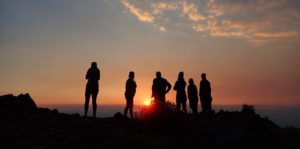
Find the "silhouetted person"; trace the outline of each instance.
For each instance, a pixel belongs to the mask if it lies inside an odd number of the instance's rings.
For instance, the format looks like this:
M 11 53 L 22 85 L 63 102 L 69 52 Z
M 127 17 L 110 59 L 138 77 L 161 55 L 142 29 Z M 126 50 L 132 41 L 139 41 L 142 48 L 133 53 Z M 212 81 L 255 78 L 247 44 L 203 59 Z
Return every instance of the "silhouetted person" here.
M 96 101 L 99 89 L 99 85 L 98 82 L 100 79 L 100 71 L 97 67 L 97 63 L 92 61 L 91 66 L 88 70 L 86 75 L 86 79 L 88 80 L 86 85 L 85 96 L 85 115 L 84 115 L 86 118 L 89 106 L 90 96 L 91 94 L 92 96 L 93 114 L 93 117 L 96 117 L 96 113 L 97 105 Z
M 181 109 L 181 105 L 182 107 L 183 112 L 187 113 L 186 106 L 186 100 L 187 100 L 185 88 L 186 87 L 186 83 L 184 79 L 184 73 L 182 72 L 180 72 L 178 76 L 178 79 L 175 84 L 173 89 L 177 91 L 176 96 L 176 103 L 177 111 L 180 111 Z
M 127 81 L 126 82 L 125 99 L 126 97 L 126 106 L 124 111 L 124 115 L 127 116 L 128 110 L 129 110 L 131 118 L 133 118 L 133 99 L 135 95 L 136 91 L 136 87 L 137 87 L 136 83 L 134 79 L 134 72 L 132 71 L 130 72 L 129 73 L 129 77 Z
M 199 94 L 202 108 L 203 113 L 204 112 L 211 112 L 212 110 L 211 101 L 212 103 L 211 89 L 210 82 L 206 79 L 206 75 L 207 74 L 203 73 L 201 75 L 202 80 L 200 82 Z
M 161 77 L 161 72 L 158 71 L 156 74 L 156 78 L 153 80 L 152 91 L 152 97 L 154 97 L 154 99 L 157 103 L 157 101 L 164 104 L 166 99 L 165 100 L 165 95 L 169 92 L 172 86 L 171 85 L 167 80 Z
M 192 113 L 195 114 L 198 112 L 198 93 L 196 85 L 195 86 L 194 82 L 192 78 L 189 79 L 188 91 L 188 95 L 190 107 L 192 109 Z

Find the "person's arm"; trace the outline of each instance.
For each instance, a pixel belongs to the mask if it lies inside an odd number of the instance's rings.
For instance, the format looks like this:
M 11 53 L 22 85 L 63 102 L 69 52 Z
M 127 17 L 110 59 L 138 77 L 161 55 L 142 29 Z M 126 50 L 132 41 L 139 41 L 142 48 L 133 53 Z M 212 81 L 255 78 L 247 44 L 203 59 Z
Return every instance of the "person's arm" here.
M 175 86 L 174 84 L 173 90 L 177 90 L 178 88 L 178 83 L 177 82 L 179 81 L 176 81 Z
M 167 80 L 165 80 L 167 84 L 167 88 L 166 93 L 167 93 L 171 90 L 172 86 Z
M 134 82 L 134 88 L 138 88 L 137 87 L 136 81 L 132 81 Z
M 89 79 L 90 74 L 90 70 L 89 68 L 86 74 L 86 79 Z
M 199 96 L 201 96 L 201 92 L 202 88 L 201 90 L 202 87 L 201 86 L 202 82 L 200 82 L 199 89 Z
M 155 85 L 155 80 L 153 80 L 152 88 L 152 92 L 151 97 L 154 97 L 155 88 L 154 83 Z
M 129 81 L 127 79 L 125 87 L 125 91 L 126 93 L 129 89 Z
M 195 95 L 198 96 L 198 91 L 196 85 L 194 87 Z M 198 97 L 197 96 L 197 98 L 198 98 Z
M 100 80 L 100 69 L 98 69 L 97 80 Z
M 192 91 L 192 86 L 188 86 L 188 98 L 191 99 Z
M 208 92 L 210 96 L 211 94 L 211 89 L 210 82 L 208 82 Z

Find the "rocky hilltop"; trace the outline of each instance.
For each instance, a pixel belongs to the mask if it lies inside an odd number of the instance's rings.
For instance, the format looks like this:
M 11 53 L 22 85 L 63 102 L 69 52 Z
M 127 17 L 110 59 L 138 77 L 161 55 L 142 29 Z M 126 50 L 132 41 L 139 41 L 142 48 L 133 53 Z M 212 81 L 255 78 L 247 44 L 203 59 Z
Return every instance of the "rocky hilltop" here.
M 0 110 L 1 114 L 0 131 L 1 139 L 0 148 L 86 148 L 149 148 L 250 148 L 291 148 L 300 149 L 300 130 L 296 128 L 281 128 L 271 121 L 266 118 L 262 118 L 252 110 L 245 108 L 241 111 L 227 112 L 229 111 L 221 111 L 209 115 L 201 113 L 197 115 L 190 115 L 182 113 L 168 113 L 161 117 L 153 119 L 137 119 L 131 120 L 125 117 L 120 113 L 116 113 L 114 117 L 108 118 L 84 118 L 77 114 L 68 114 L 60 113 L 56 110 L 52 110 L 45 108 L 39 108 L 29 94 L 19 95 L 20 96 L 6 95 L 0 96 Z

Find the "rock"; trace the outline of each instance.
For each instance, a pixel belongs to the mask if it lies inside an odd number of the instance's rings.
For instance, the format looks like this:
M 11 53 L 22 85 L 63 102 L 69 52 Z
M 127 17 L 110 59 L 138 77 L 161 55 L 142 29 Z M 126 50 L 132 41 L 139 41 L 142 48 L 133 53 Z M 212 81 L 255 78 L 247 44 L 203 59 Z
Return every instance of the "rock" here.
M 18 96 L 14 96 L 11 94 L 6 95 L 0 96 L 0 108 L 1 114 L 8 113 L 14 113 L 27 114 L 35 112 L 38 108 L 37 106 L 29 94 L 21 94 Z
M 119 120 L 126 120 L 129 118 L 125 116 L 121 113 L 119 112 L 118 112 L 114 114 L 113 118 Z
M 27 93 L 25 94 L 19 94 L 21 95 L 17 96 L 17 100 L 19 100 L 20 106 L 24 107 L 28 109 L 31 109 L 36 110 L 38 108 L 36 104 L 29 94 Z
M 52 112 L 56 114 L 58 114 L 59 113 L 57 109 L 53 109 Z

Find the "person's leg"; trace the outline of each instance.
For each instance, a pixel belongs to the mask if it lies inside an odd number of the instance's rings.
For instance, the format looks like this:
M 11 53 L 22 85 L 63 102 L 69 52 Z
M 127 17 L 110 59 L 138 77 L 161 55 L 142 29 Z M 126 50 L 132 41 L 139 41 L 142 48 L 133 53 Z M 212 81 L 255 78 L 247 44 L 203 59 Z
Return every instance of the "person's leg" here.
M 129 111 L 130 113 L 131 118 L 133 118 L 133 99 L 134 98 L 130 99 Z
M 213 101 L 209 100 L 207 103 L 207 108 L 208 112 L 212 112 L 212 107 L 211 102 Z
M 96 117 L 97 103 L 96 101 L 98 92 L 99 91 L 95 92 L 92 94 L 92 98 L 93 110 L 93 117 L 95 118 Z
M 189 106 L 192 111 L 192 104 L 190 98 L 189 100 Z
M 162 98 L 162 103 L 165 104 L 166 99 L 164 94 L 163 96 L 162 94 L 161 100 Z
M 130 107 L 129 111 L 130 113 L 131 118 L 133 119 L 133 107 Z
M 190 105 L 190 110 L 191 108 L 193 115 L 194 113 L 194 102 L 189 101 Z
M 124 110 L 124 116 L 128 117 L 127 116 L 128 110 L 128 107 L 127 104 Z
M 197 115 L 198 111 L 198 100 L 196 100 L 195 103 L 195 112 Z
M 129 106 L 127 105 L 129 105 L 128 100 L 126 97 L 126 105 L 124 111 L 124 116 L 128 117 L 127 116 Z
M 185 113 L 187 113 L 186 105 L 186 101 L 182 101 L 182 106 L 184 114 Z
M 84 115 L 86 118 L 88 110 L 89 106 L 90 94 L 87 90 L 85 94 L 85 98 L 84 111 L 85 112 Z
M 158 95 L 158 100 L 159 98 L 157 109 L 159 112 L 164 112 L 165 106 L 165 95 Z
M 198 112 L 198 104 L 196 100 L 193 106 L 194 110 L 194 114 L 197 114 Z
M 128 111 L 129 105 L 128 107 L 129 103 L 128 102 L 129 98 L 127 93 L 125 93 L 126 104 L 125 107 L 124 112 L 124 116 L 128 117 L 127 116 Z
M 192 114 L 195 114 L 195 110 L 194 105 L 191 106 Z
M 205 99 L 205 105 L 204 103 L 205 107 L 205 111 L 206 113 L 210 113 L 211 112 L 211 108 L 210 101 L 207 99 Z
M 180 112 L 181 106 L 181 104 L 179 100 L 180 99 L 176 99 L 176 108 L 177 112 Z
M 205 107 L 203 99 L 200 99 L 200 100 L 202 111 L 203 113 L 205 111 Z

